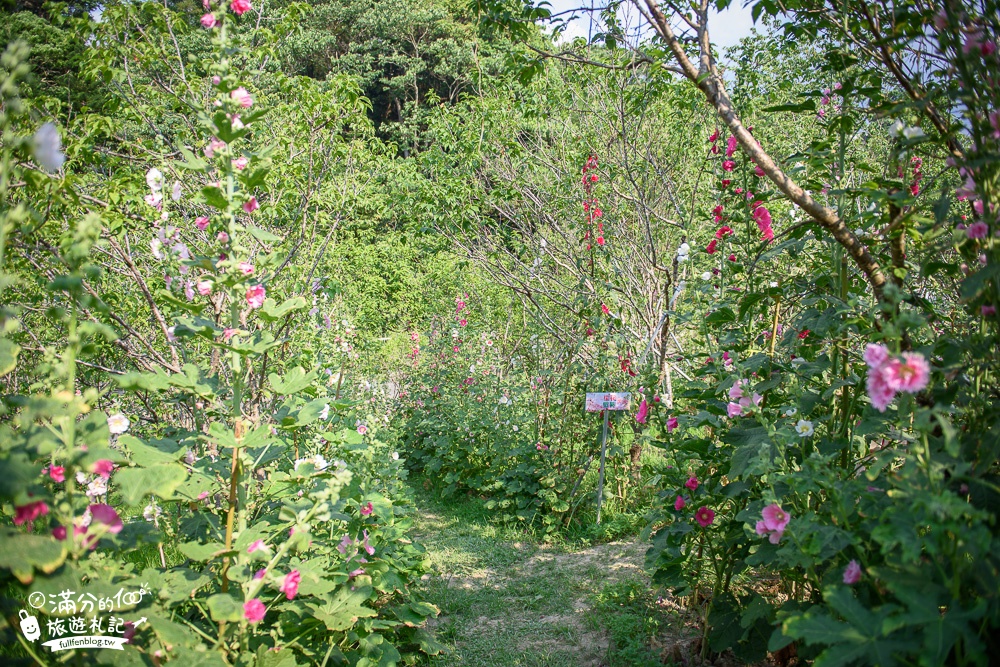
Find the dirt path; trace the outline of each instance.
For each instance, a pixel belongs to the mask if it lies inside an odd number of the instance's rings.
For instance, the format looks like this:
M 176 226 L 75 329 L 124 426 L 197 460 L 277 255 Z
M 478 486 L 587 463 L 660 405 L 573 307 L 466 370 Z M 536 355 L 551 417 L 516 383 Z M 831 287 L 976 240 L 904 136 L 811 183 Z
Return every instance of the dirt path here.
M 434 658 L 431 665 L 479 667 L 519 667 L 526 666 L 592 667 L 661 664 L 657 661 L 616 660 L 614 656 L 629 633 L 630 625 L 637 625 L 640 634 L 655 634 L 655 622 L 648 633 L 650 605 L 655 606 L 642 565 L 646 546 L 638 542 L 614 542 L 583 548 L 552 546 L 528 541 L 513 531 L 490 523 L 487 516 L 469 515 L 457 500 L 454 508 L 443 504 L 423 502 L 416 518 L 416 538 L 427 548 L 433 570 L 424 577 L 424 596 L 442 610 L 432 627 L 439 641 L 451 648 L 448 654 Z M 639 635 L 634 650 L 642 654 L 645 639 Z

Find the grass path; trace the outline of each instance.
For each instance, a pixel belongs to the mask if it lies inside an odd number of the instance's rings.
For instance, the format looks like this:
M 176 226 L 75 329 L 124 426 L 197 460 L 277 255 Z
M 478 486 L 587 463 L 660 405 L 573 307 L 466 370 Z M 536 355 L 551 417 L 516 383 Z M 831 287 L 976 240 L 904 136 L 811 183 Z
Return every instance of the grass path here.
M 417 494 L 416 539 L 426 547 L 433 566 L 423 581 L 425 599 L 441 608 L 441 615 L 431 623 L 438 640 L 451 650 L 429 662 L 433 666 L 494 667 L 640 667 L 663 664 L 651 647 L 671 619 L 668 612 L 650 590 L 648 576 L 641 570 L 646 546 L 632 539 L 584 547 L 538 543 L 523 531 L 490 523 L 489 514 L 478 500 L 455 499 L 445 503 L 422 492 Z

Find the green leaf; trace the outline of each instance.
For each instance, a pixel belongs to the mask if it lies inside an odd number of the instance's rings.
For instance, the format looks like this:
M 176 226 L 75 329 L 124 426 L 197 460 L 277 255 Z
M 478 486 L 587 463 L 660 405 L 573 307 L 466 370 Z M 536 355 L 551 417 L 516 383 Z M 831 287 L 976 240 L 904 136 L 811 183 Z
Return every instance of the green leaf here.
M 247 225 L 246 230 L 249 234 L 262 243 L 270 243 L 282 241 L 282 237 L 277 236 L 267 231 L 253 225 Z
M 736 316 L 732 309 L 728 307 L 723 307 L 707 315 L 704 321 L 708 324 L 722 324 L 736 321 Z
M 223 544 L 216 542 L 203 543 L 195 542 L 187 542 L 179 545 L 178 550 L 184 555 L 192 560 L 199 562 L 207 562 L 213 559 L 230 552 Z
M 307 606 L 313 610 L 314 617 L 324 623 L 328 629 L 335 632 L 349 629 L 361 618 L 376 616 L 376 611 L 364 606 L 372 592 L 371 587 L 365 586 L 349 587 L 345 585 L 341 587 L 335 595 L 327 600 L 325 604 L 321 605 L 308 604 Z
M 268 376 L 269 382 L 276 393 L 283 395 L 290 395 L 300 392 L 309 386 L 318 377 L 318 372 L 314 370 L 308 374 L 303 368 L 296 366 L 287 371 L 282 378 L 273 373 Z
M 287 300 L 279 305 L 271 298 L 267 298 L 258 313 L 265 321 L 272 322 L 277 320 L 287 315 L 292 312 L 306 308 L 307 303 L 304 297 L 298 296 Z
M 188 473 L 182 465 L 171 463 L 141 468 L 136 467 L 122 469 L 115 473 L 113 480 L 124 501 L 130 505 L 137 505 L 146 495 L 155 495 L 163 499 L 171 499 L 179 486 L 186 480 Z
M 223 621 L 237 622 L 241 620 L 243 613 L 242 606 L 238 601 L 228 594 L 219 593 L 208 598 L 207 604 L 212 619 L 218 622 Z
M 26 534 L 12 528 L 4 528 L 0 534 L 0 569 L 9 569 L 22 584 L 29 584 L 33 579 L 35 570 L 48 574 L 54 572 L 65 560 L 67 553 L 63 543 L 48 535 Z

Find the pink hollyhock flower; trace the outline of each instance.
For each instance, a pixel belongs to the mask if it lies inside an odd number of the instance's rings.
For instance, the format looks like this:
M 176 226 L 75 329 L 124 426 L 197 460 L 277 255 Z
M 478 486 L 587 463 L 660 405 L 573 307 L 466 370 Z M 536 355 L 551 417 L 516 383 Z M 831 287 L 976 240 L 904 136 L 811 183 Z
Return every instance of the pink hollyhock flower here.
M 597 244 L 600 246 L 604 246 L 605 244 L 605 240 L 603 236 L 598 236 L 596 239 Z
M 686 488 L 691 489 L 689 490 L 694 491 L 699 487 L 699 482 L 696 476 L 691 476 L 685 483 Z
M 299 585 L 301 581 L 301 576 L 299 570 L 293 570 L 285 575 L 279 590 L 286 595 L 287 600 L 292 600 L 297 594 Z
M 731 160 L 725 160 L 722 164 L 723 170 L 727 172 L 732 172 L 735 167 L 735 162 Z
M 843 583 L 849 585 L 853 585 L 859 582 L 861 578 L 861 568 L 859 564 L 856 560 L 852 559 L 845 568 L 843 575 Z
M 259 205 L 255 197 L 251 197 L 247 202 L 243 204 L 243 210 L 247 213 L 251 213 L 259 209 Z
M 711 509 L 703 506 L 698 509 L 695 514 L 695 519 L 700 526 L 704 528 L 710 525 L 714 522 L 715 512 Z
M 342 555 L 346 555 L 346 550 L 354 544 L 353 540 L 347 535 L 345 534 L 340 542 L 336 548 Z
M 680 511 L 686 506 L 686 502 L 682 496 L 678 495 L 676 498 L 674 505 L 675 510 Z
M 729 398 L 734 401 L 740 399 L 743 395 L 742 386 L 746 380 L 737 380 L 731 387 L 728 392 Z
M 104 504 L 92 504 L 88 506 L 92 517 L 91 527 L 95 524 L 103 524 L 110 533 L 115 534 L 119 533 L 123 528 L 123 522 L 115 510 L 110 505 Z
M 54 482 L 61 483 L 65 481 L 65 468 L 62 466 L 53 466 L 49 467 L 47 472 L 50 477 Z
M 19 526 L 27 523 L 29 524 L 39 517 L 48 514 L 49 508 L 47 504 L 43 501 L 35 501 L 21 506 L 15 506 L 15 516 L 13 521 L 15 525 Z
M 257 539 L 248 546 L 247 551 L 248 554 L 251 554 L 257 551 L 266 549 L 266 545 L 262 539 Z
M 997 312 L 996 306 L 992 305 L 983 305 L 981 308 L 981 315 L 984 317 L 996 316 Z
M 213 13 L 207 13 L 202 16 L 200 20 L 201 24 L 204 28 L 209 29 L 213 28 L 220 23 Z
M 903 391 L 909 393 L 915 393 L 925 388 L 929 382 L 930 366 L 924 357 L 918 353 L 903 353 L 903 360 L 891 359 L 882 367 L 882 373 L 885 377 L 886 384 L 895 391 Z
M 754 172 L 757 177 L 763 177 L 765 174 L 764 170 L 759 166 L 755 166 L 754 168 Z
M 737 146 L 737 140 L 734 136 L 730 136 L 727 141 L 726 156 L 728 158 L 732 157 L 736 150 Z
M 765 507 L 762 511 L 762 515 L 765 527 L 769 531 L 776 531 L 783 532 L 790 520 L 790 516 L 776 504 L 772 504 Z
M 607 305 L 603 303 L 601 305 L 601 310 L 604 315 L 609 315 L 610 311 Z
M 204 231 L 208 226 L 210 221 L 208 217 L 204 216 L 199 216 L 195 221 L 195 225 L 200 231 Z
M 67 534 L 67 530 L 65 526 L 57 526 L 52 529 L 52 534 L 54 538 L 60 541 L 66 540 Z
M 727 404 L 727 415 L 731 418 L 741 415 L 743 408 L 739 403 L 731 402 Z
M 715 238 L 717 239 L 721 239 L 728 235 L 733 234 L 732 228 L 728 226 L 723 226 L 716 231 Z
M 713 143 L 719 138 L 720 134 L 718 129 L 717 129 L 709 136 L 708 140 Z
M 637 423 L 643 424 L 647 423 L 649 408 L 647 401 L 643 398 L 640 404 L 637 414 L 635 415 L 635 419 Z
M 211 294 L 213 287 L 213 282 L 206 280 L 202 280 L 197 283 L 197 289 L 200 295 L 207 296 Z
M 225 342 L 229 342 L 229 341 L 237 330 L 228 327 L 223 330 L 223 337 Z
M 467 320 L 464 318 L 463 318 L 459 320 L 459 323 L 462 328 L 463 327 L 467 326 Z
M 244 13 L 252 8 L 251 4 L 249 0 L 231 0 L 230 4 L 230 8 L 237 16 L 241 16 Z
M 866 387 L 873 406 L 881 412 L 885 412 L 888 406 L 892 401 L 895 395 L 895 390 L 886 383 L 880 367 L 869 371 L 866 383 Z
M 109 478 L 114 468 L 114 464 L 109 459 L 100 459 L 93 464 L 91 471 L 96 474 L 97 474 L 106 479 Z
M 253 104 L 253 99 L 247 90 L 241 86 L 230 92 L 231 99 L 238 103 L 243 108 L 250 108 Z
M 869 343 L 866 347 L 863 357 L 869 368 L 873 369 L 879 367 L 887 361 L 889 357 L 889 351 L 884 345 L 880 344 Z
M 253 578 L 254 580 L 258 580 L 263 579 L 266 574 L 266 568 L 262 568 L 257 571 L 254 574 Z
M 265 299 L 266 293 L 265 287 L 262 285 L 255 285 L 248 288 L 246 292 L 246 300 L 251 309 L 260 308 L 263 304 Z
M 244 618 L 249 622 L 254 624 L 260 622 L 264 618 L 266 610 L 265 606 L 260 599 L 255 598 L 244 603 Z M 233 4 L 240 2 L 245 2 L 245 0 L 233 0 Z
M 983 239 L 987 237 L 989 230 L 988 226 L 985 222 L 976 222 L 968 226 L 967 233 L 968 238 L 973 239 Z
M 709 254 L 714 254 L 717 249 L 717 239 L 712 239 L 706 248 L 706 252 Z
M 225 244 L 229 242 L 230 238 L 226 232 L 223 231 L 218 233 L 217 239 L 220 243 Z
M 240 262 L 237 267 L 241 273 L 245 276 L 253 275 L 254 271 L 254 266 L 247 262 Z
M 737 258 L 735 254 L 730 254 L 728 257 L 728 261 L 733 262 L 734 262 L 738 259 Z
M 248 158 L 242 156 L 233 160 L 233 165 L 237 170 L 241 170 L 245 169 L 249 162 Z
M 360 512 L 361 516 L 367 516 L 372 514 L 374 510 L 373 505 L 370 501 L 366 505 L 361 507 Z
M 678 419 L 675 417 L 669 417 L 666 422 L 667 433 L 670 433 L 678 427 Z

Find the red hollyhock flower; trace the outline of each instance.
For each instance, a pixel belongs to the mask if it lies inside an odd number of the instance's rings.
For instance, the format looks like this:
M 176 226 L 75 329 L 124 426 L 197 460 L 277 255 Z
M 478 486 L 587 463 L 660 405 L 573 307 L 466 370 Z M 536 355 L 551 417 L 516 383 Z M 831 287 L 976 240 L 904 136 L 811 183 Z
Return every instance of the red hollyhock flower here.
M 709 254 L 714 254 L 717 249 L 717 239 L 713 239 L 706 248 L 706 252 Z

